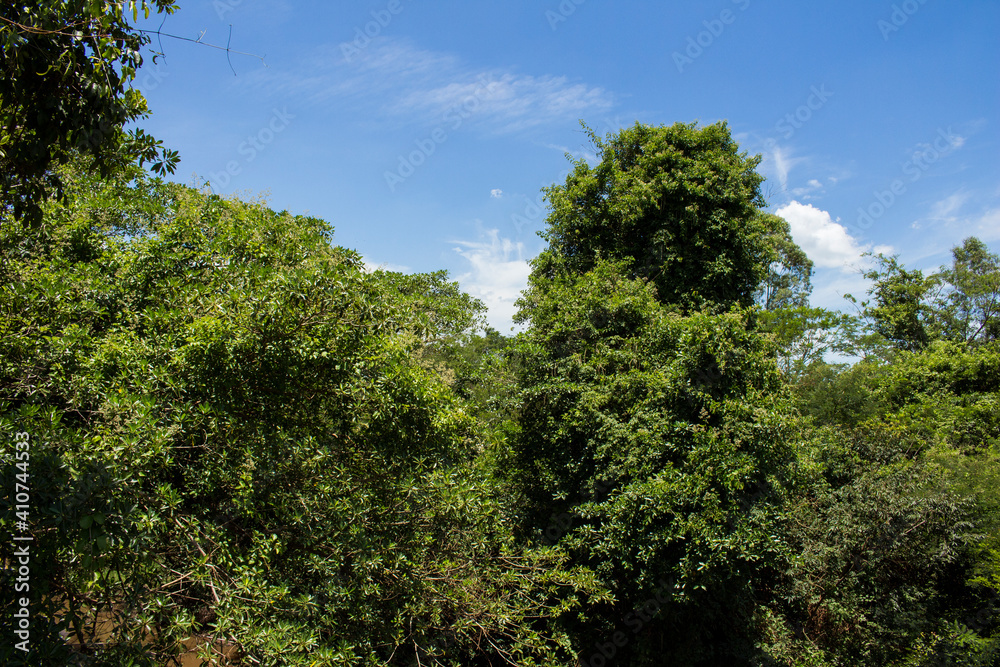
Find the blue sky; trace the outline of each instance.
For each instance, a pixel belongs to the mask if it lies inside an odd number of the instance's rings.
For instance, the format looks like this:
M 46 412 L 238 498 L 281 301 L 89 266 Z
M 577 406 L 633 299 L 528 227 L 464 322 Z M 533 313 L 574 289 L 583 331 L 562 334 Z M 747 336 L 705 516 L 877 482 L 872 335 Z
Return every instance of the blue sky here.
M 392 0 L 319 3 L 284 0 L 182 0 L 180 10 L 166 20 L 162 31 L 217 44 L 230 46 L 265 58 L 244 56 L 225 52 L 162 38 L 163 59 L 148 59 L 137 80 L 154 114 L 141 125 L 182 155 L 175 180 L 196 185 L 208 180 L 217 193 L 267 194 L 273 208 L 323 217 L 334 225 L 336 243 L 358 250 L 371 265 L 412 272 L 444 269 L 490 307 L 490 323 L 509 332 L 516 299 L 529 273 L 525 262 L 541 250 L 545 213 L 538 190 L 565 177 L 568 154 L 591 159 L 594 152 L 578 123 L 581 119 L 602 135 L 638 121 L 650 124 L 727 121 L 744 150 L 761 156 L 769 209 L 789 220 L 796 240 L 817 264 L 813 304 L 847 310 L 842 293 L 864 294 L 862 251 L 898 253 L 907 266 L 932 269 L 950 260 L 950 249 L 972 234 L 1000 250 L 1000 4 L 994 0 L 849 0 L 815 3 L 749 0 L 674 3 L 584 0 L 479 2 Z

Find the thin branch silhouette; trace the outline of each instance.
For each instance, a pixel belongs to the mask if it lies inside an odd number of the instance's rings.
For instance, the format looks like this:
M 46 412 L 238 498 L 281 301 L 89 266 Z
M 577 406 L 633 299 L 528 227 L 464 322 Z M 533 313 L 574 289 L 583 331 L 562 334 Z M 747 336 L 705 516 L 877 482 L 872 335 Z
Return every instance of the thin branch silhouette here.
M 226 50 L 227 60 L 234 74 L 234 77 L 237 76 L 235 69 L 232 64 L 230 56 L 230 48 L 232 32 L 232 24 L 229 24 L 229 33 L 228 37 Z
M 158 39 L 162 36 L 179 40 L 192 42 L 201 45 L 225 51 L 227 54 L 227 58 L 235 76 L 236 72 L 232 65 L 230 58 L 230 54 L 245 55 L 259 59 L 266 68 L 267 66 L 265 59 L 266 54 L 262 55 L 230 49 L 232 26 L 230 23 L 230 28 L 229 41 L 226 46 L 218 45 L 202 41 L 205 32 L 201 33 L 197 39 L 180 36 L 164 32 L 160 28 L 154 31 L 139 29 L 138 32 L 151 35 L 157 35 Z
M 179 40 L 186 41 L 225 51 L 230 65 L 235 75 L 235 70 L 231 62 L 231 54 L 245 55 L 259 59 L 266 68 L 265 54 L 261 55 L 248 52 L 239 51 L 231 49 L 231 43 L 232 25 L 230 24 L 229 40 L 226 46 L 223 46 L 202 41 L 203 33 L 196 39 L 162 32 L 163 22 L 160 27 L 156 30 L 135 29 L 139 33 L 149 35 L 156 35 L 160 49 L 159 55 L 165 58 L 165 54 L 162 45 L 162 37 L 166 37 Z M 76 39 L 111 37 L 111 34 L 98 33 L 83 35 L 76 32 L 67 32 L 72 28 L 88 26 L 88 21 L 82 21 L 70 24 L 57 29 L 45 29 L 23 24 L 6 17 L 0 16 L 0 21 L 8 24 L 21 31 L 40 35 L 51 34 L 70 37 Z

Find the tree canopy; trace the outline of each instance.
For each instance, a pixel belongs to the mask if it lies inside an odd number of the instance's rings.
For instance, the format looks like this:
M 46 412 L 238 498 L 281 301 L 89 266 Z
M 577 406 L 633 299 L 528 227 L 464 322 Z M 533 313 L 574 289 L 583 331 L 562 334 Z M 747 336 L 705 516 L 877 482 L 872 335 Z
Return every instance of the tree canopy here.
M 551 209 L 544 235 L 550 247 L 535 263 L 535 271 L 549 274 L 560 269 L 582 274 L 594 266 L 599 258 L 631 261 L 627 275 L 649 279 L 656 287 L 660 301 L 689 310 L 709 306 L 725 309 L 732 305 L 749 306 L 767 273 L 774 246 L 769 240 L 776 218 L 759 215 L 764 202 L 759 188 L 763 178 L 755 171 L 760 159 L 740 152 L 725 122 L 700 128 L 691 123 L 657 127 L 638 124 L 602 139 L 588 129 L 600 161 L 595 167 L 579 159 L 564 183 L 544 190 Z
M 357 252 L 337 245 L 329 222 L 273 209 L 263 199 L 225 197 L 164 181 L 142 168 L 169 172 L 177 156 L 128 124 L 148 111 L 131 88 L 146 37 L 127 22 L 141 11 L 172 12 L 173 0 L 147 2 L 2 5 L 0 101 L 0 475 L 0 530 L 30 538 L 30 586 L 0 598 L 0 663 L 7 665 L 179 665 L 196 652 L 204 665 L 652 666 L 859 667 L 1000 664 L 1000 258 L 975 237 L 954 248 L 952 264 L 930 275 L 880 255 L 867 273 L 872 288 L 857 317 L 810 306 L 813 263 L 793 240 L 788 222 L 765 212 L 757 157 L 741 152 L 725 124 L 636 125 L 595 141 L 598 163 L 577 162 L 564 183 L 548 187 L 547 241 L 518 304 L 524 332 L 507 338 L 484 325 L 484 306 L 443 271 L 415 274 L 369 269 Z M 23 585 L 18 541 L 0 541 L 0 589 Z M 9 641 L 24 629 L 24 608 L 30 611 L 30 647 Z M 855 363 L 830 363 L 829 350 L 857 356 Z

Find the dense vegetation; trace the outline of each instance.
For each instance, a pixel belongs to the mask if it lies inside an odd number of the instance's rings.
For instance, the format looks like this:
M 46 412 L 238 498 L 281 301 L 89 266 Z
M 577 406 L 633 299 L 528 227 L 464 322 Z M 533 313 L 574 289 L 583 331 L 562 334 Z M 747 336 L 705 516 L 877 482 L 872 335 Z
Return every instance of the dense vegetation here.
M 869 293 L 854 317 L 809 306 L 812 264 L 791 238 L 786 222 L 765 212 L 757 158 L 740 152 L 726 125 L 634 126 L 604 138 L 591 134 L 600 160 L 576 163 L 565 183 L 548 188 L 547 248 L 536 260 L 517 315 L 526 331 L 509 338 L 483 326 L 484 307 L 441 272 L 414 275 L 366 270 L 358 253 L 335 245 L 327 222 L 163 181 L 140 168 L 157 145 L 129 143 L 121 128 L 144 103 L 113 86 L 87 122 L 106 120 L 111 143 L 80 145 L 77 126 L 55 129 L 59 142 L 6 120 L 0 149 L 28 131 L 46 150 L 0 154 L 6 177 L 0 213 L 0 530 L 19 535 L 15 484 L 31 488 L 30 653 L 16 649 L 15 543 L 3 539 L 0 663 L 14 665 L 174 665 L 193 646 L 210 665 L 498 665 L 995 666 L 1000 658 L 1000 258 L 974 237 L 953 250 L 953 263 L 926 277 L 892 257 L 872 258 Z M 96 30 L 129 32 L 120 7 L 106 17 L 99 5 L 53 4 L 3 26 L 4 66 L 12 76 L 38 70 L 17 39 L 64 39 L 25 25 L 58 26 L 80 11 Z M 27 98 L 0 88 L 3 118 L 16 118 Z M 107 57 L 121 65 L 142 39 Z M 30 438 L 30 460 L 18 456 L 19 433 Z M 73 91 L 48 80 L 55 101 Z M 829 363 L 832 351 L 855 363 Z

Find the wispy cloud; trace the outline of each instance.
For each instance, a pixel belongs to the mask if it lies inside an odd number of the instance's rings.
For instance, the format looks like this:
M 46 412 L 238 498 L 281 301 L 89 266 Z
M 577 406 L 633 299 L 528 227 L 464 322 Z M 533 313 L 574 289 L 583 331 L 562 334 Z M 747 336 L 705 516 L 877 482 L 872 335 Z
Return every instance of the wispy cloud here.
M 773 172 L 777 178 L 783 191 L 787 190 L 789 173 L 796 165 L 805 159 L 801 157 L 793 157 L 791 149 L 774 144 L 764 155 L 764 163 L 761 167 L 766 171 Z
M 818 179 L 811 179 L 803 186 L 793 188 L 790 192 L 791 195 L 797 198 L 808 199 L 813 197 L 815 193 L 821 192 L 824 188 L 823 184 Z
M 929 219 L 936 221 L 952 222 L 958 219 L 956 215 L 970 197 L 970 192 L 963 189 L 958 191 L 942 200 L 935 202 L 931 209 Z
M 514 131 L 553 121 L 578 118 L 593 110 L 607 109 L 612 103 L 609 95 L 603 90 L 569 82 L 565 77 L 517 75 L 511 73 L 483 72 L 466 73 L 456 72 L 460 80 L 428 89 L 417 88 L 403 95 L 388 111 L 398 115 L 411 114 L 422 115 L 429 119 L 444 118 L 457 113 L 459 117 L 474 115 L 479 122 L 490 125 L 499 132 Z
M 603 89 L 550 74 L 533 75 L 516 73 L 502 68 L 480 69 L 468 66 L 457 56 L 421 49 L 404 39 L 377 37 L 355 57 L 346 59 L 337 45 L 328 45 L 314 51 L 307 62 L 287 71 L 271 69 L 256 73 L 246 83 L 273 95 L 296 95 L 309 104 L 349 103 L 363 108 L 385 121 L 435 123 L 448 122 L 448 115 L 455 114 L 463 119 L 474 115 L 474 123 L 495 132 L 510 132 L 550 122 L 574 120 L 590 113 L 607 111 L 615 104 L 612 95 Z
M 911 228 L 921 230 L 926 234 L 937 228 L 937 236 L 949 239 L 959 239 L 974 235 L 985 241 L 992 241 L 1000 239 L 1000 207 L 998 203 L 1000 192 L 993 194 L 978 193 L 963 187 L 950 195 L 932 203 L 926 216 L 920 218 L 911 223 Z M 941 240 L 935 236 L 935 243 Z

